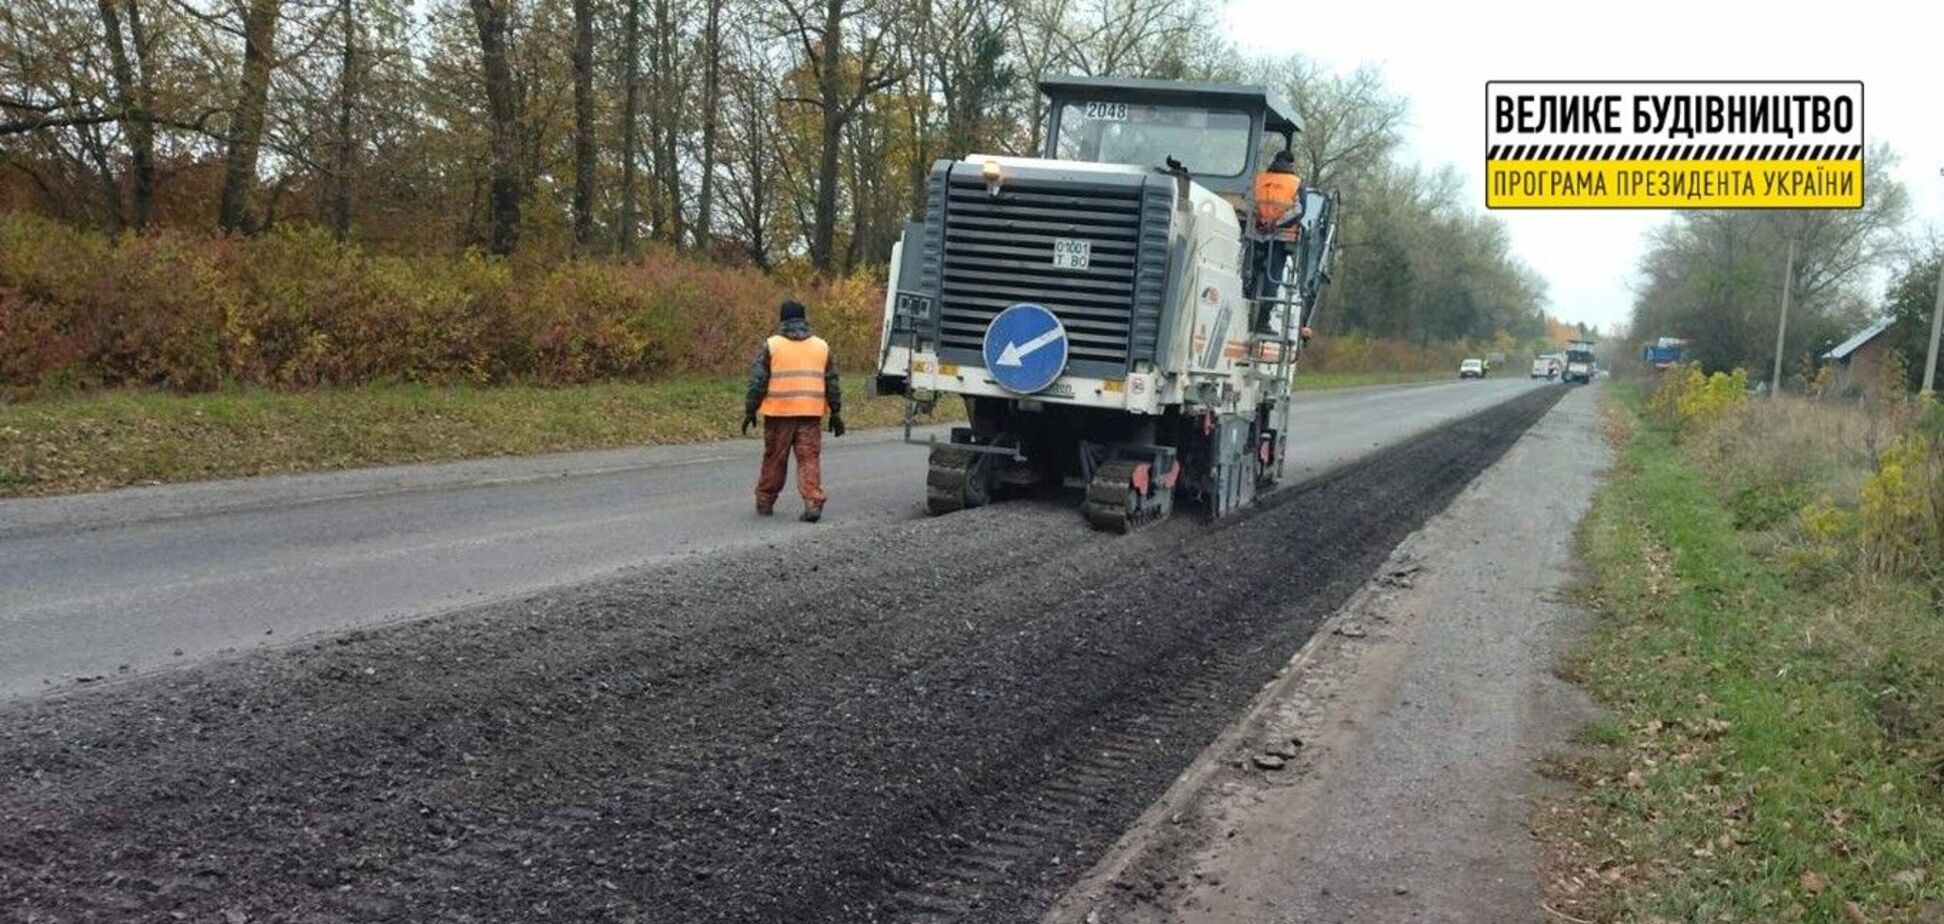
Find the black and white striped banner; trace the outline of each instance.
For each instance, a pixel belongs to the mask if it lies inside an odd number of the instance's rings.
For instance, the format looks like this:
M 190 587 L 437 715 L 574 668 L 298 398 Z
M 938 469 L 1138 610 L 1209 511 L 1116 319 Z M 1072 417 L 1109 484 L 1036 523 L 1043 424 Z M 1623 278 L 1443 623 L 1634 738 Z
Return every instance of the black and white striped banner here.
M 1489 146 L 1487 161 L 1512 160 L 1605 160 L 1664 161 L 1765 160 L 1808 161 L 1860 159 L 1864 150 L 1861 145 L 1799 145 L 1793 144 L 1741 145 L 1670 144 L 1640 145 L 1505 144 Z

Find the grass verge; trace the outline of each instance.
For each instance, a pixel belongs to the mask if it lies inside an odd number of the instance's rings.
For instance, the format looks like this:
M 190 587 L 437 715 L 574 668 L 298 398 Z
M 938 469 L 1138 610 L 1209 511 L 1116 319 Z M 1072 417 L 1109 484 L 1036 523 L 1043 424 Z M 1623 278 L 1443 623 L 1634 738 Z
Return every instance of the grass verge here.
M 727 378 L 564 387 L 431 388 L 415 386 L 377 386 L 297 392 L 245 391 L 186 396 L 121 391 L 0 406 L 0 496 L 62 494 L 134 485 L 414 462 L 726 439 L 738 435 L 743 382 Z M 854 393 L 846 402 L 846 424 L 854 428 L 895 425 L 903 407 L 897 399 L 868 399 Z
M 1632 406 L 1610 406 L 1609 434 L 1623 445 L 1619 462 L 1581 529 L 1590 576 L 1586 599 L 1602 616 L 1569 670 L 1611 709 L 1612 718 L 1582 735 L 1587 754 L 1567 769 L 1582 787 L 1565 824 L 1538 824 L 1551 855 L 1572 857 L 1579 867 L 1550 875 L 1549 900 L 1572 919 L 1640 921 L 1944 921 L 1937 865 L 1944 829 L 1936 745 L 1896 718 L 1912 707 L 1931 713 L 1944 669 L 1944 621 L 1913 584 L 1888 580 L 1810 581 L 1793 572 L 1771 533 L 1750 532 L 1732 506 L 1736 486 L 1717 484 L 1685 457 L 1665 431 L 1641 426 Z
M 389 385 L 290 392 L 247 390 L 195 395 L 117 391 L 0 405 L 0 497 L 74 493 L 138 485 L 391 464 L 726 439 L 738 435 L 743 384 L 740 379 L 704 378 L 641 384 L 603 384 L 557 387 L 511 386 L 473 388 Z M 853 429 L 900 424 L 902 403 L 896 398 L 869 399 L 855 393 L 862 381 L 852 378 L 844 417 Z M 1338 388 L 1444 378 L 1440 373 L 1305 373 L 1297 378 L 1301 389 Z M 939 420 L 957 419 L 950 401 L 941 403 Z
M 1432 372 L 1316 372 L 1304 370 L 1298 373 L 1295 379 L 1294 390 L 1305 391 L 1446 380 L 1455 380 L 1455 372 L 1440 371 Z

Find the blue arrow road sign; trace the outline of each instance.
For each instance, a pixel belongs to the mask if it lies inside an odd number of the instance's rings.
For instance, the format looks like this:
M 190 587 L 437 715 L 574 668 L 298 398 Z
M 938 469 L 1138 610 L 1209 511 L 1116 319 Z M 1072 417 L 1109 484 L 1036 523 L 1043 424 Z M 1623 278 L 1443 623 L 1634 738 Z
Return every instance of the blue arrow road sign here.
M 987 369 L 1001 386 L 1014 392 L 1029 394 L 1044 390 L 1064 371 L 1068 360 L 1068 336 L 1059 319 L 1045 307 L 1031 303 L 1018 303 L 1000 312 L 989 325 L 983 344 L 983 353 Z

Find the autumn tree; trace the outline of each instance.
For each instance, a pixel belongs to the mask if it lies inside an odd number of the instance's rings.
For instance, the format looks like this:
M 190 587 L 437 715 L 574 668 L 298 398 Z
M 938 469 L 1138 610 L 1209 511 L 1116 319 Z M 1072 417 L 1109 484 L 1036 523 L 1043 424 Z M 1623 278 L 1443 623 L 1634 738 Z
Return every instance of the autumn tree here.
M 521 178 L 518 98 L 508 53 L 510 6 L 517 0 L 469 0 L 478 37 L 482 80 L 489 111 L 491 161 L 492 165 L 490 202 L 492 251 L 501 254 L 512 252 L 518 231 L 523 187 Z
M 821 272 L 831 271 L 838 207 L 840 157 L 845 131 L 871 96 L 897 83 L 902 66 L 886 43 L 886 23 L 898 13 L 894 0 L 822 0 L 814 5 L 808 0 L 780 0 L 788 19 L 787 29 L 800 45 L 803 63 L 810 74 L 814 95 L 794 97 L 788 101 L 814 107 L 819 116 L 818 150 L 814 176 L 814 207 L 809 247 L 810 263 Z
M 1908 212 L 1908 193 L 1887 173 L 1896 158 L 1879 146 L 1867 155 L 1864 206 L 1856 210 L 1701 210 L 1678 213 L 1652 235 L 1647 253 L 1641 258 L 1631 328 L 1643 337 L 1676 336 L 1689 340 L 1688 355 L 1711 369 L 1772 368 L 1776 327 L 1790 241 L 1796 242 L 1784 366 L 1818 352 L 1865 320 L 1867 299 L 1859 287 L 1867 282 L 1871 268 L 1893 260 L 1906 246 L 1899 231 Z

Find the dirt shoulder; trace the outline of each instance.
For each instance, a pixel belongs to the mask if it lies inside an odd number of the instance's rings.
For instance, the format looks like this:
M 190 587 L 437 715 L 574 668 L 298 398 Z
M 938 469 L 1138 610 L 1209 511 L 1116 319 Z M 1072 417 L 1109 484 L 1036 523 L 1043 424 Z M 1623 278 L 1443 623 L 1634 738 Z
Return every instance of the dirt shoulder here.
M 1553 786 L 1539 774 L 1538 761 L 1593 714 L 1584 696 L 1553 675 L 1559 658 L 1589 618 L 1558 593 L 1571 579 L 1573 529 L 1609 460 L 1596 431 L 1595 393 L 1581 389 L 1563 401 L 1445 511 L 1400 546 L 1376 579 L 1350 602 L 1256 701 L 1255 707 L 1197 762 L 1048 916 L 1048 922 L 1443 921 L 1542 920 L 1539 852 L 1527 831 L 1535 800 Z

